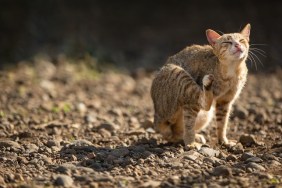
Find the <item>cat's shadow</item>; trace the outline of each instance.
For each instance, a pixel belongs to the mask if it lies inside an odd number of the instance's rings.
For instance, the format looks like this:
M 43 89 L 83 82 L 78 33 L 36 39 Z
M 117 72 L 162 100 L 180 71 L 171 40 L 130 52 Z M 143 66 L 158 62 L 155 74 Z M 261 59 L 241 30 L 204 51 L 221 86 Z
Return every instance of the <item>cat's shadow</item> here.
M 118 146 L 113 149 L 108 147 L 97 147 L 92 145 L 86 144 L 81 144 L 77 145 L 73 144 L 69 144 L 63 147 L 59 152 L 61 158 L 69 162 L 73 160 L 74 155 L 77 161 L 78 161 L 77 165 L 80 166 L 91 168 L 96 171 L 108 171 L 116 167 L 122 167 L 124 168 L 130 165 L 132 166 L 139 165 L 146 162 L 146 160 L 153 160 L 157 157 L 163 157 L 165 151 L 171 151 L 184 146 L 180 144 L 164 143 L 157 143 L 157 139 L 149 139 L 143 138 L 128 146 Z

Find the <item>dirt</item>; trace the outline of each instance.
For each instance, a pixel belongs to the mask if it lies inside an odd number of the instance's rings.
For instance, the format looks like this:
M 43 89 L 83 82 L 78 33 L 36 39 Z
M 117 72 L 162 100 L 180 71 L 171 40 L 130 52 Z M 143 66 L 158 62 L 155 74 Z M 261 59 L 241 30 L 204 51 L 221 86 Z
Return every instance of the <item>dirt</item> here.
M 74 187 L 224 187 L 282 187 L 282 78 L 281 69 L 271 74 L 249 74 L 248 82 L 234 108 L 229 124 L 228 137 L 239 142 L 233 147 L 227 148 L 216 143 L 216 128 L 214 123 L 201 133 L 205 136 L 207 143 L 200 151 L 192 150 L 186 151 L 181 144 L 169 144 L 152 128 L 153 112 L 152 103 L 149 92 L 153 73 L 140 69 L 131 73 L 115 70 L 98 71 L 95 65 L 95 60 L 89 59 L 73 63 L 66 59 L 62 58 L 54 62 L 44 59 L 35 59 L 33 63 L 27 62 L 21 63 L 16 67 L 7 69 L 1 73 L 0 112 L 0 187 L 51 187 L 55 186 Z

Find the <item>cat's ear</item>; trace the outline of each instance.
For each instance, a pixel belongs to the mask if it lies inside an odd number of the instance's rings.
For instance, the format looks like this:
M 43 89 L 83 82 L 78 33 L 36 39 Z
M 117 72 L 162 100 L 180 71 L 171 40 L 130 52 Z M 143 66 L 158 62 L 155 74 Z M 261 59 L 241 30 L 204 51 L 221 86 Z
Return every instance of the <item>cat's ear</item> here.
M 213 46 L 218 38 L 222 36 L 220 35 L 216 32 L 210 29 L 208 29 L 207 31 L 206 29 L 206 34 L 208 42 Z
M 242 29 L 241 34 L 249 41 L 250 34 L 251 26 L 252 25 L 248 24 Z

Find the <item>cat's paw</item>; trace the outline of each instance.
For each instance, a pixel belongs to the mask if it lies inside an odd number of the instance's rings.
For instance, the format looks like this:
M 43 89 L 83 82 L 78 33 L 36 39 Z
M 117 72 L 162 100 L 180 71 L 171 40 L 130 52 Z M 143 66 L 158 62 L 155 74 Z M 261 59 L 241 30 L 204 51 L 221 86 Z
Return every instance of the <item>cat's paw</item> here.
M 201 148 L 202 146 L 203 145 L 197 142 L 193 142 L 190 144 L 185 145 L 185 150 L 190 150 L 195 149 L 199 151 Z
M 195 134 L 195 138 L 196 142 L 203 143 L 201 144 L 206 144 L 206 140 L 204 136 L 200 134 Z
M 218 142 L 219 144 L 227 147 L 232 147 L 236 145 L 237 143 L 237 141 L 235 140 L 229 140 L 226 138 L 222 138 L 224 139 L 219 139 Z
M 211 74 L 207 75 L 205 75 L 202 81 L 203 83 L 203 85 L 206 90 L 210 90 L 210 89 L 212 86 L 214 80 L 214 76 Z

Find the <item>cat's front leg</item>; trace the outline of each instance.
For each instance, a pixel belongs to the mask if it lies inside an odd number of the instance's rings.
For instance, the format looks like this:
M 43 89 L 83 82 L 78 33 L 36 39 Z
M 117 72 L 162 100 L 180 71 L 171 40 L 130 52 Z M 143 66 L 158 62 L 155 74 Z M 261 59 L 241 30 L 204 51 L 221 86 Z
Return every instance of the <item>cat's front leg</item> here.
M 228 122 L 232 105 L 233 104 L 229 101 L 224 101 L 224 100 L 222 101 L 217 101 L 216 104 L 216 116 L 217 128 L 217 132 L 218 140 L 219 144 L 223 144 L 228 145 L 232 144 L 227 138 L 226 134 L 227 132 Z

